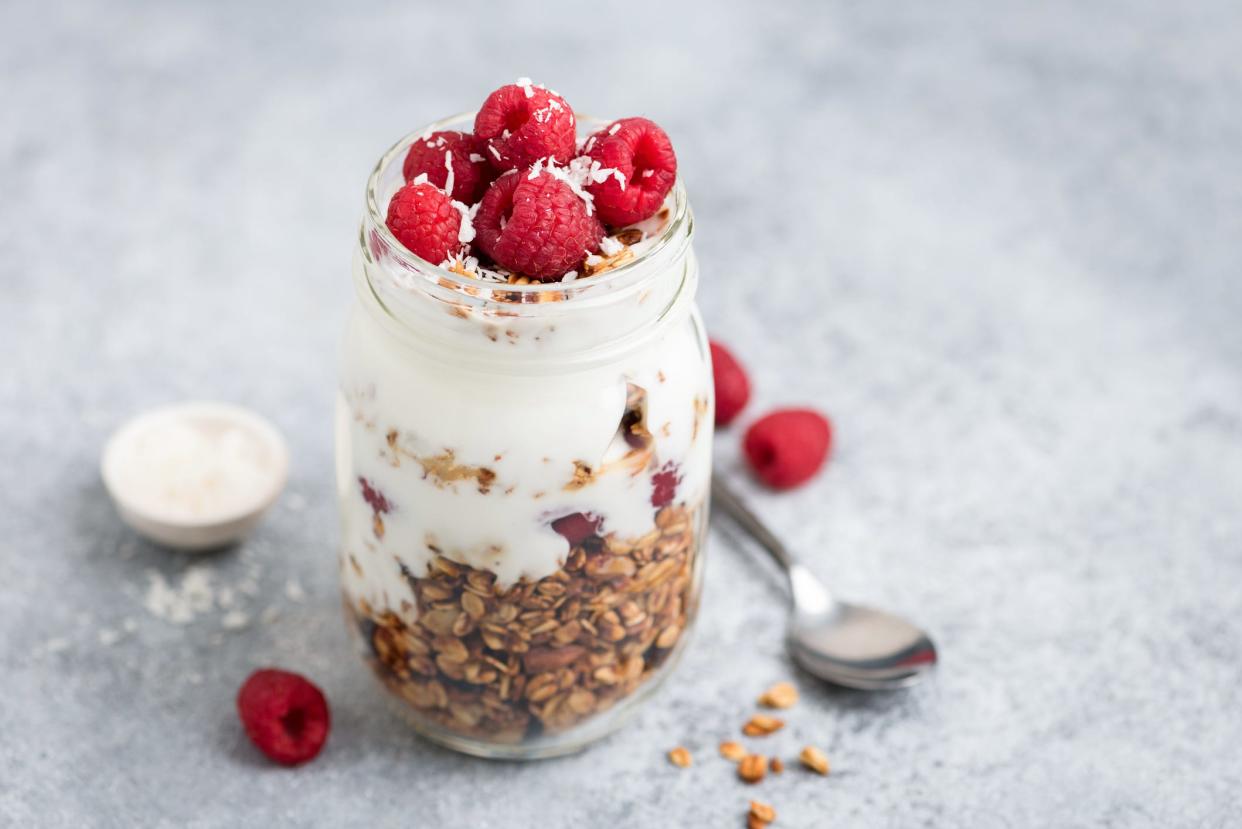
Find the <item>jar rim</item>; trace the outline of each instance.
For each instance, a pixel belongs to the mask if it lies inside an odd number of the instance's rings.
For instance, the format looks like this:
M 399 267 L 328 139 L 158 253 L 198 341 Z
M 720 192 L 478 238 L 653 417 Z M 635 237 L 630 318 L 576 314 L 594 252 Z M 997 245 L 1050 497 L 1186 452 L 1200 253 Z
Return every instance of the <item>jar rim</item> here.
M 560 280 L 522 284 L 489 281 L 463 275 L 422 258 L 401 244 L 387 226 L 385 213 L 380 206 L 382 177 L 394 162 L 403 158 L 412 144 L 433 132 L 472 126 L 475 112 L 466 111 L 435 121 L 402 137 L 383 153 L 368 178 L 365 196 L 368 223 L 383 243 L 387 253 L 398 261 L 405 270 L 417 273 L 431 286 L 449 289 L 479 301 L 481 291 L 494 291 L 521 295 L 524 303 L 538 303 L 537 307 L 543 306 L 538 295 L 560 292 L 565 302 L 570 302 L 585 289 L 608 290 L 628 281 L 650 261 L 659 258 L 679 234 L 686 233 L 692 222 L 685 188 L 679 171 L 673 185 L 671 215 L 659 235 L 642 255 L 595 276 L 583 277 L 568 283 Z M 605 126 L 612 122 L 587 115 L 576 115 L 577 124 Z M 505 304 L 512 308 L 510 300 Z

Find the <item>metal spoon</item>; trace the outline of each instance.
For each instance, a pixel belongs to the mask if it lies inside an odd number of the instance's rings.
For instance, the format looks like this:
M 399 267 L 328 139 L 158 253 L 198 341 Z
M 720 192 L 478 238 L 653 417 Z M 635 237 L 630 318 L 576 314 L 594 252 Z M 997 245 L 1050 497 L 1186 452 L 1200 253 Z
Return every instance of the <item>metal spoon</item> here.
M 863 690 L 887 690 L 913 685 L 929 673 L 938 660 L 935 646 L 926 633 L 900 617 L 878 610 L 837 600 L 813 573 L 795 560 L 785 547 L 759 520 L 718 475 L 712 481 L 713 503 L 774 558 L 788 574 L 794 606 L 787 632 L 787 644 L 794 659 L 808 672 L 830 683 Z

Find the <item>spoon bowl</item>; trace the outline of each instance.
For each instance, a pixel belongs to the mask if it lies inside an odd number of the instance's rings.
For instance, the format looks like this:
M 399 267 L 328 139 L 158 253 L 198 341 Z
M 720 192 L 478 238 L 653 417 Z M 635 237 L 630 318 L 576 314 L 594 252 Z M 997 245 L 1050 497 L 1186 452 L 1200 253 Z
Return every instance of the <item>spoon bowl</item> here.
M 803 669 L 822 680 L 845 687 L 863 690 L 888 690 L 906 687 L 921 681 L 936 665 L 938 656 L 934 643 L 924 631 L 899 616 L 880 610 L 835 599 L 814 573 L 798 562 L 719 477 L 714 477 L 712 486 L 714 503 L 778 562 L 788 575 L 794 605 L 787 631 L 787 645 L 792 656 Z

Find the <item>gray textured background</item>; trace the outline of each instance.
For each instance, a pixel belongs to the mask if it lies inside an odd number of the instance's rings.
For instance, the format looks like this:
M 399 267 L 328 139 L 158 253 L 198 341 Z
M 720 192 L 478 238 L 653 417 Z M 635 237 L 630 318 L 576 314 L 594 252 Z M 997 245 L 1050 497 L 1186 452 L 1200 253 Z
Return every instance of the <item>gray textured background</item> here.
M 250 3 L 152 4 L 4 3 L 0 23 L 0 825 L 740 826 L 749 796 L 774 803 L 782 826 L 1228 826 L 1242 820 L 1242 278 L 1242 10 L 1236 3 L 990 4 L 713 3 L 700 9 L 632 1 L 598 16 L 568 0 L 537 14 L 513 4 L 404 3 L 352 12 Z M 475 102 L 520 74 L 551 84 L 583 111 L 653 116 L 673 135 L 699 220 L 700 301 L 710 327 L 752 366 L 758 392 L 748 417 L 773 404 L 811 402 L 835 417 L 840 448 L 826 475 L 794 495 L 751 493 L 755 502 L 843 593 L 889 605 L 925 621 L 942 643 L 944 667 L 934 682 L 904 695 L 869 697 L 812 688 L 773 745 L 790 755 L 806 740 L 826 746 L 837 771 L 826 781 L 793 771 L 749 790 L 712 751 L 735 730 L 764 684 L 793 674 L 781 650 L 782 589 L 768 568 L 716 538 L 699 634 L 675 679 L 626 731 L 578 757 L 536 764 L 492 764 L 424 745 L 392 720 L 347 644 L 335 587 L 329 434 L 336 344 L 350 289 L 347 273 L 365 177 L 380 152 L 406 130 Z M 242 548 L 199 561 L 150 548 L 121 527 L 98 481 L 97 457 L 109 430 L 145 406 L 188 397 L 242 401 L 278 422 L 293 447 L 291 487 L 259 534 Z M 325 754 L 297 772 L 269 767 L 242 737 L 231 708 L 235 689 L 251 667 L 274 663 L 309 672 L 327 690 L 337 720 Z M 232 631 L 218 606 L 177 627 L 143 608 L 152 571 L 174 583 L 198 561 L 250 620 Z M 698 752 L 692 770 L 671 769 L 662 753 L 679 742 Z M 736 432 L 717 439 L 722 468 L 736 471 Z

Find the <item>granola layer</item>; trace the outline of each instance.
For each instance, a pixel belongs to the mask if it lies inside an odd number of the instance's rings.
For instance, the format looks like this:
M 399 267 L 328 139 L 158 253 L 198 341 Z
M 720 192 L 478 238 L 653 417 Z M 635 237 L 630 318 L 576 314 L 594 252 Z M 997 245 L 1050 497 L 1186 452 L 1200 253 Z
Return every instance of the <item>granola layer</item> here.
M 656 511 L 654 529 L 639 538 L 591 536 L 572 548 L 562 568 L 537 582 L 523 579 L 507 587 L 498 584 L 494 573 L 437 556 L 421 575 L 402 569 L 418 603 L 399 612 L 373 608 L 363 599 L 345 602 L 366 644 L 369 662 L 383 683 L 428 721 L 460 735 L 510 743 L 571 728 L 632 694 L 658 671 L 681 641 L 696 608 L 697 555 L 702 528 L 703 508 L 669 505 Z

